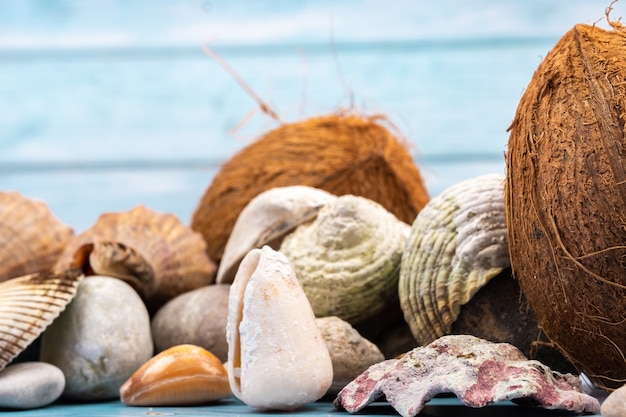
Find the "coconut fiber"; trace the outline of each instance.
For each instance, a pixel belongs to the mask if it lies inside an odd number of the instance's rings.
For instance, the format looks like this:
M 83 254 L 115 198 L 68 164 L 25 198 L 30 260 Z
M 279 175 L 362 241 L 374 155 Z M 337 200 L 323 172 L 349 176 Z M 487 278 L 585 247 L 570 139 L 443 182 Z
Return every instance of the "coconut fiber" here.
M 562 37 L 538 67 L 521 99 L 511 127 L 507 153 L 506 213 L 512 268 L 526 297 L 537 316 L 538 323 L 548 337 L 577 368 L 600 386 L 611 389 L 626 383 L 626 142 L 624 129 L 626 105 L 626 34 L 618 23 L 610 22 L 615 30 L 605 30 L 595 26 L 577 25 Z
M 306 185 L 322 189 L 336 195 L 355 194 L 376 201 L 401 220 L 411 225 L 419 210 L 430 200 L 419 171 L 404 143 L 397 139 L 383 123 L 383 118 L 366 118 L 354 115 L 331 114 L 281 126 L 269 132 L 241 150 L 222 166 L 203 196 L 192 216 L 192 229 L 203 234 L 208 246 L 207 252 L 211 259 L 220 261 L 225 245 L 239 214 L 249 201 L 261 192 L 277 187 L 296 185 Z

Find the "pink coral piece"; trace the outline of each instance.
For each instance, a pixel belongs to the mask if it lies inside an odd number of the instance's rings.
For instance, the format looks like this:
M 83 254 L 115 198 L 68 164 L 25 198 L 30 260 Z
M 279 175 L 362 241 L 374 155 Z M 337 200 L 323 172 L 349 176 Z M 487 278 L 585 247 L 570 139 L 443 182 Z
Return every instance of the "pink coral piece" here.
M 515 347 L 506 343 L 494 343 L 467 335 L 449 335 L 440 338 L 426 346 L 416 348 L 399 358 L 387 360 L 371 366 L 341 390 L 334 402 L 335 407 L 342 408 L 351 413 L 359 411 L 383 395 L 394 409 L 403 417 L 412 417 L 418 414 L 427 402 L 437 394 L 453 392 L 465 406 L 482 407 L 499 401 L 512 400 L 522 400 L 526 403 L 539 405 L 548 409 L 559 409 L 577 412 L 599 413 L 600 405 L 597 399 L 583 392 L 581 381 L 577 376 L 555 372 L 540 362 L 528 359 Z

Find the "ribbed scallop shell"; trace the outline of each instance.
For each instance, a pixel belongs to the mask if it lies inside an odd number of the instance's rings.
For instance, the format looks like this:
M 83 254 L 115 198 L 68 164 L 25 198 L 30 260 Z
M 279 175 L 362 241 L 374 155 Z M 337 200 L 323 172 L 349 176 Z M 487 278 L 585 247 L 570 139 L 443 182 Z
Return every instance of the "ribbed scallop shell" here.
M 71 269 L 55 275 L 49 271 L 35 273 L 7 280 L 0 283 L 0 369 L 2 369 L 31 344 L 58 316 L 75 296 L 78 285 L 84 276 L 79 269 Z
M 280 250 L 290 261 L 317 317 L 336 316 L 352 324 L 357 323 L 380 312 L 387 303 L 397 300 L 397 287 L 401 258 L 410 229 L 409 225 L 399 220 L 378 203 L 368 199 L 352 195 L 343 195 L 330 202 L 322 208 L 313 222 L 301 225 L 283 240 Z
M 54 269 L 62 269 L 70 265 L 79 266 L 88 273 L 113 276 L 123 279 L 133 286 L 152 307 L 158 306 L 177 295 L 213 282 L 216 267 L 206 254 L 206 245 L 202 237 L 185 225 L 173 214 L 157 212 L 140 205 L 126 212 L 115 212 L 102 214 L 93 226 L 73 238 Z
M 72 228 L 64 224 L 53 215 L 49 208 L 44 202 L 29 198 L 16 191 L 0 193 L 0 281 L 50 269 L 55 263 L 69 241 L 73 235 Z
M 399 284 L 400 303 L 406 320 L 418 342 L 427 344 L 449 332 L 460 311 L 461 306 L 469 301 L 474 294 L 492 278 L 510 265 L 504 210 L 504 176 L 500 174 L 489 174 L 468 179 L 453 185 L 431 200 L 418 215 L 413 223 L 402 262 Z
M 291 232 L 300 224 L 313 219 L 321 208 L 335 196 L 323 190 L 307 186 L 288 186 L 274 188 L 259 194 L 248 203 L 240 213 L 225 247 L 223 256 L 219 266 L 216 279 L 218 283 L 232 283 L 239 264 L 249 250 L 267 245 L 277 250 L 285 235 Z

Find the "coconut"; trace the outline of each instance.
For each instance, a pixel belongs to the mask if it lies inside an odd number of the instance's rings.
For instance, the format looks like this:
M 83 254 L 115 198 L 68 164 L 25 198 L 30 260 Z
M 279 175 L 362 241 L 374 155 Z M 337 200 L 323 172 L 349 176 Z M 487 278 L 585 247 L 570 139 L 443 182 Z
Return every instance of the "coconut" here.
M 617 22 L 610 22 L 614 30 L 580 24 L 575 26 L 562 37 L 539 65 L 521 99 L 511 126 L 506 161 L 506 217 L 512 268 L 522 290 L 536 314 L 539 325 L 552 342 L 577 369 L 601 387 L 613 389 L 626 383 L 626 148 L 626 32 Z
M 219 261 L 238 215 L 250 200 L 262 192 L 272 188 L 296 185 L 305 185 L 322 189 L 336 195 L 353 194 L 376 201 L 401 220 L 410 224 L 429 199 L 422 177 L 405 143 L 393 135 L 384 124 L 385 119 L 380 117 L 362 117 L 350 114 L 331 114 L 279 126 L 242 149 L 223 165 L 216 175 L 193 213 L 191 227 L 202 234 L 207 242 L 207 252 L 212 259 Z

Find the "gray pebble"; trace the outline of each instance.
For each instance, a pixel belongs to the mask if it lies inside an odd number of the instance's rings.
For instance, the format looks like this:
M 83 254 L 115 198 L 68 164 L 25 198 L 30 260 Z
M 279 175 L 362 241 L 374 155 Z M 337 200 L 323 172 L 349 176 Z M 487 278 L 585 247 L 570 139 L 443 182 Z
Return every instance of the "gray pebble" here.
M 228 348 L 226 338 L 226 326 L 228 311 L 228 301 L 230 285 L 210 285 L 184 293 L 172 299 L 158 310 L 152 320 L 152 332 L 156 352 L 160 352 L 170 347 L 182 344 L 193 344 L 208 350 L 223 362 L 227 360 Z
M 605 417 L 626 417 L 626 384 L 611 393 L 603 402 L 601 406 L 601 414 Z
M 63 391 L 65 384 L 65 378 L 63 372 L 55 366 L 44 362 L 23 362 L 14 365 L 10 365 L 0 372 L 0 408 L 25 409 L 31 409 L 43 407 L 50 404 L 59 398 Z
M 63 398 L 82 401 L 95 401 L 118 398 L 120 386 L 144 363 L 152 357 L 153 349 L 149 315 L 144 303 L 132 287 L 119 279 L 100 276 L 91 276 L 84 279 L 79 286 L 76 296 L 61 315 L 43 333 L 41 343 L 41 360 L 58 366 L 65 374 L 66 382 Z

